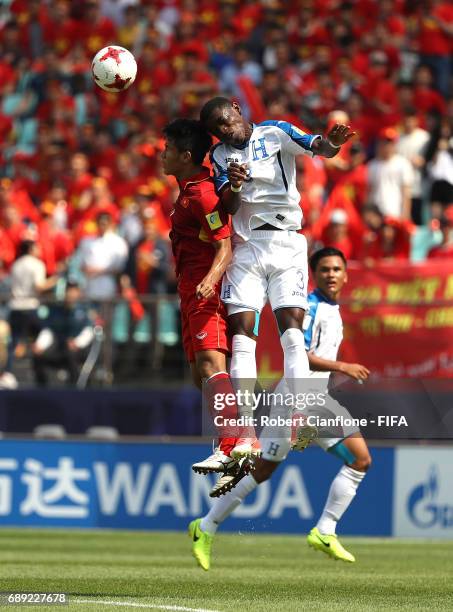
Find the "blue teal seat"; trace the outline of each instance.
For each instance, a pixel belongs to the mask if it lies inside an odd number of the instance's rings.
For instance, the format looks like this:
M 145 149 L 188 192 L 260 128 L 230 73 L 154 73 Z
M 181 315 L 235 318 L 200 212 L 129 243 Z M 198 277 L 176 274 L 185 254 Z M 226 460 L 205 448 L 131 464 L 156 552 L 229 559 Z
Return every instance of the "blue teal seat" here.
M 156 330 L 158 342 L 166 346 L 173 346 L 178 343 L 179 337 L 177 323 L 177 308 L 174 303 L 165 301 L 160 301 L 158 307 L 159 328 Z M 112 337 L 114 342 L 121 343 L 125 343 L 130 339 L 131 315 L 128 304 L 124 302 L 117 305 L 114 310 L 112 321 Z M 145 344 L 150 342 L 155 332 L 150 314 L 146 312 L 144 317 L 137 322 L 133 327 L 132 336 L 133 341 L 141 344 Z
M 442 236 L 440 231 L 433 231 L 428 227 L 422 226 L 418 226 L 411 237 L 411 249 L 410 258 L 412 262 L 420 262 L 425 260 L 430 249 L 441 242 Z

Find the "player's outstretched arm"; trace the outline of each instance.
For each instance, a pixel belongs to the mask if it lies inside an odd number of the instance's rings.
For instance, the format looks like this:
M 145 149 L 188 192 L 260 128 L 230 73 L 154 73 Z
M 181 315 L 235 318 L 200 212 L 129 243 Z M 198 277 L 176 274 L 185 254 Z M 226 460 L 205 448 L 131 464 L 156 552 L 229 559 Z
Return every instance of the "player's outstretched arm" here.
M 352 131 L 350 127 L 343 124 L 335 124 L 328 133 L 326 137 L 318 138 L 314 141 L 311 147 L 313 153 L 329 158 L 335 157 L 339 151 L 342 145 L 344 144 L 356 135 L 356 133 Z
M 210 299 L 216 295 L 216 286 L 222 277 L 228 264 L 231 260 L 232 256 L 231 240 L 229 237 L 224 239 L 216 241 L 212 243 L 216 251 L 210 270 L 196 288 L 196 295 L 198 299 Z
M 355 364 L 338 361 L 327 360 L 319 357 L 309 352 L 308 357 L 311 371 L 329 371 L 340 372 L 345 374 L 356 380 L 366 380 L 371 372 L 366 367 L 360 364 Z
M 225 185 L 225 186 L 220 193 L 220 198 L 223 208 L 228 214 L 233 215 L 236 213 L 240 206 L 241 202 L 241 198 L 242 184 L 246 177 L 247 173 L 245 166 L 233 162 L 228 165 L 227 175 L 229 183 Z

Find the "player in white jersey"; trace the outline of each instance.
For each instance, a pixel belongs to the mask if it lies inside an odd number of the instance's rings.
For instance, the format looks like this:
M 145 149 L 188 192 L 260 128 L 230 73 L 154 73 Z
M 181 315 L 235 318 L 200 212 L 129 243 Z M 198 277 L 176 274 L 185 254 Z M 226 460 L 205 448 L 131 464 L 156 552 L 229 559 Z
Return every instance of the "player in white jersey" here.
M 211 152 L 216 187 L 225 210 L 233 216 L 233 258 L 225 273 L 222 285 L 222 300 L 227 304 L 229 329 L 232 339 L 231 379 L 245 382 L 252 388 L 257 375 L 255 356 L 256 338 L 254 330 L 257 317 L 268 300 L 275 314 L 280 333 L 284 357 L 284 376 L 291 386 L 307 377 L 309 369 L 302 330 L 302 323 L 307 304 L 307 247 L 305 237 L 297 231 L 302 227 L 302 213 L 296 183 L 295 157 L 300 154 L 334 157 L 344 143 L 355 135 L 348 126 L 336 124 L 326 136 L 308 134 L 285 121 L 266 121 L 254 126 L 245 120 L 238 104 L 221 96 L 207 102 L 201 110 L 200 119 L 210 133 L 221 141 Z M 259 483 L 269 478 L 277 464 L 263 453 L 263 458 L 256 463 L 255 477 Z M 239 456 L 251 452 L 254 440 L 246 434 L 231 453 Z M 252 417 L 250 406 L 240 406 L 241 414 Z
M 331 372 L 341 372 L 358 381 L 365 381 L 368 377 L 369 371 L 365 366 L 337 361 L 337 354 L 342 338 L 342 322 L 337 301 L 344 284 L 347 280 L 346 261 L 342 252 L 334 248 L 327 247 L 314 254 L 310 261 L 317 288 L 308 296 L 309 308 L 305 320 L 305 340 L 313 378 L 325 378 L 326 382 Z M 307 538 L 309 545 L 328 554 L 334 558 L 353 563 L 356 559 L 341 544 L 335 534 L 336 524 L 349 506 L 371 462 L 368 446 L 359 431 L 346 438 L 331 438 L 321 437 L 316 440 L 321 447 L 336 455 L 345 463 L 332 483 L 324 509 L 318 523 L 310 532 Z M 213 539 L 218 527 L 256 486 L 254 476 L 249 474 L 234 489 L 216 501 L 206 516 L 191 523 L 188 529 L 193 541 L 193 553 L 202 569 L 208 570 L 210 566 L 210 553 Z M 333 406 L 334 413 L 340 410 L 344 413 L 345 409 L 337 404 Z
M 368 379 L 369 371 L 364 365 L 343 362 L 337 360 L 338 351 L 343 337 L 343 328 L 338 301 L 343 285 L 347 280 L 346 261 L 342 252 L 332 247 L 326 247 L 315 253 L 310 260 L 310 266 L 316 282 L 316 289 L 307 296 L 309 306 L 304 321 L 304 335 L 311 371 L 310 378 L 329 378 L 332 372 L 340 372 L 360 382 Z M 337 523 L 349 506 L 371 463 L 371 457 L 366 443 L 360 432 L 358 431 L 347 437 L 331 437 L 321 434 L 315 442 L 324 449 L 340 458 L 344 463 L 331 485 L 325 506 L 317 524 L 310 532 L 307 539 L 309 545 L 335 558 L 348 562 L 354 562 L 356 558 L 341 545 L 335 533 Z M 341 407 L 343 415 L 348 416 L 345 409 Z

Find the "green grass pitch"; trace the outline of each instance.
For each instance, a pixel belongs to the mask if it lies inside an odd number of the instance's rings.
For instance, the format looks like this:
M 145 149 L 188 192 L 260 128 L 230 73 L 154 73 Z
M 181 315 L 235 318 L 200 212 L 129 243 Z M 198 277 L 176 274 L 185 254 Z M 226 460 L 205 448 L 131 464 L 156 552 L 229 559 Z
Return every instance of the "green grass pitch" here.
M 70 606 L 32 606 L 40 610 L 156 610 L 197 611 L 298 612 L 304 610 L 352 611 L 377 610 L 453 610 L 453 541 L 416 541 L 343 538 L 343 542 L 357 557 L 356 565 L 348 565 L 328 559 L 323 553 L 310 550 L 302 536 L 220 534 L 215 538 L 212 570 L 205 572 L 197 567 L 191 555 L 190 540 L 185 533 L 1 529 L 0 534 L 0 592 L 64 592 L 70 594 Z M 30 606 L 15 607 L 2 605 L 2 609 L 30 609 Z

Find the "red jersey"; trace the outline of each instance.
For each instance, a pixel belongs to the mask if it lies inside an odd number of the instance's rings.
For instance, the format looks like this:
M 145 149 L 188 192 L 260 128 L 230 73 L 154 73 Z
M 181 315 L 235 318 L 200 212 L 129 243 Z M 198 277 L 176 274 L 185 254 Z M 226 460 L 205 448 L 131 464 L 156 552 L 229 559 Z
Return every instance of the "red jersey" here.
M 202 172 L 180 183 L 180 193 L 171 214 L 171 228 L 170 236 L 173 252 L 176 262 L 176 271 L 179 281 L 179 285 L 193 286 L 198 284 L 208 272 L 211 266 L 215 252 L 212 243 L 230 237 L 231 233 L 228 216 L 221 208 L 208 167 L 203 167 Z
M 441 27 L 437 21 L 440 21 L 447 25 L 453 25 L 453 6 L 448 2 L 444 2 L 434 7 L 431 14 L 426 13 L 419 15 L 419 26 L 418 41 L 419 53 L 443 56 L 448 56 L 451 51 L 451 38 Z
M 453 244 L 448 244 L 446 245 L 441 245 L 434 247 L 429 251 L 428 255 L 428 259 L 436 259 L 453 258 Z
M 15 245 L 3 228 L 0 225 L 0 271 L 9 271 L 9 269 L 16 257 L 16 249 Z

